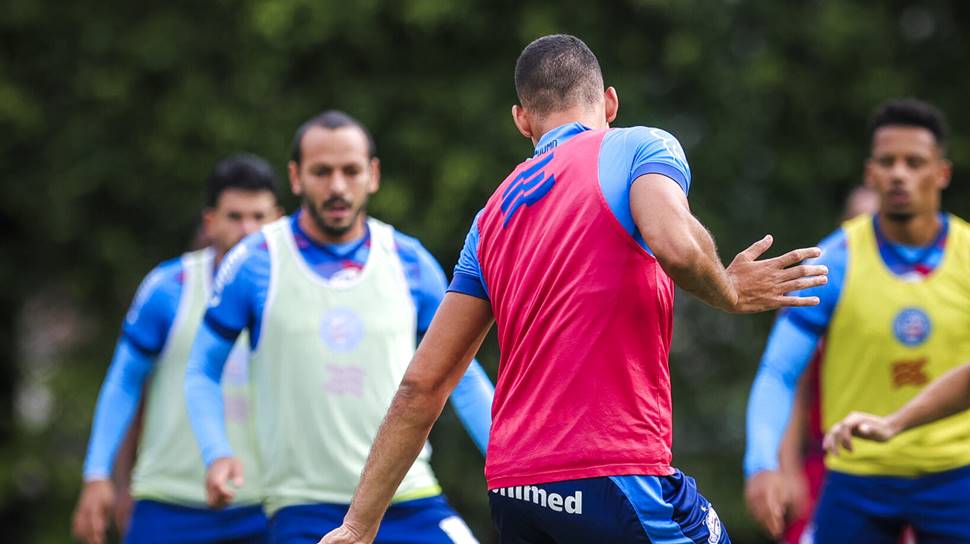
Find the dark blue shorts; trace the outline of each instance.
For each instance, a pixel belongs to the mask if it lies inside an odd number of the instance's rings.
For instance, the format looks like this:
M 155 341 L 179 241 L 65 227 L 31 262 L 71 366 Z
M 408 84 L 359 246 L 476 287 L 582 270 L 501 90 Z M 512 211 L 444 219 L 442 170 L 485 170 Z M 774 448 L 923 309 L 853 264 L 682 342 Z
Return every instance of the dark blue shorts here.
M 134 506 L 128 531 L 125 538 L 126 544 L 159 544 L 176 542 L 187 544 L 265 544 L 266 538 L 267 520 L 260 506 L 235 507 L 218 510 L 190 507 L 148 500 L 137 500 Z
M 392 504 L 383 519 L 375 543 L 380 544 L 407 544 L 414 543 L 443 544 L 478 544 L 466 524 L 448 504 L 442 495 Z M 315 544 L 327 533 L 340 526 L 348 509 L 348 505 L 338 504 L 308 504 L 282 508 L 271 517 L 269 530 L 271 544 Z
M 916 478 L 881 476 L 858 476 L 832 471 L 826 475 L 813 524 L 815 544 L 824 544 L 849 542 L 863 544 L 897 544 L 903 525 L 913 526 L 919 544 L 970 544 L 970 466 Z
M 674 475 L 665 477 L 651 476 L 617 476 L 565 481 L 492 490 L 489 494 L 492 517 L 503 544 L 636 543 L 671 544 L 729 544 L 730 540 L 711 504 L 697 491 L 694 479 L 678 471 Z

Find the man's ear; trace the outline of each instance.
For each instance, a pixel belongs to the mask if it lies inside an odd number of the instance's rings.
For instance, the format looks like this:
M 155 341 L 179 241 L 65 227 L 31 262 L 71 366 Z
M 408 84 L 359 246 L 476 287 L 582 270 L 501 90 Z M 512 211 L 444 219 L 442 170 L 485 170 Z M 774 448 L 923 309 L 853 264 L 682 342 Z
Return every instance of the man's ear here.
M 526 109 L 518 105 L 513 105 L 512 110 L 512 115 L 515 126 L 523 136 L 529 139 L 533 139 L 533 131 L 531 117 Z

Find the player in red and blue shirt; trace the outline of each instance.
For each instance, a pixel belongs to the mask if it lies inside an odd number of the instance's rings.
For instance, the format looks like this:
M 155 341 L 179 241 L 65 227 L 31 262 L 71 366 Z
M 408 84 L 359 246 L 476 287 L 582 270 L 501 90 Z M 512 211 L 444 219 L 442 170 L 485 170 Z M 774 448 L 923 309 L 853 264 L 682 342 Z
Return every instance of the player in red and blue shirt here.
M 668 358 L 672 328 L 674 282 L 713 306 L 738 313 L 819 302 L 784 296 L 795 285 L 817 285 L 824 282 L 824 267 L 786 267 L 818 253 L 817 249 L 796 250 L 779 258 L 755 261 L 772 243 L 768 236 L 738 256 L 727 270 L 720 263 L 709 234 L 690 213 L 686 197 L 691 175 L 679 144 L 669 133 L 652 128 L 608 129 L 619 107 L 615 89 L 604 87 L 597 59 L 578 37 L 556 35 L 539 38 L 525 49 L 516 64 L 516 87 L 522 105 L 512 108 L 517 129 L 536 145 L 536 154 L 513 170 L 475 219 L 453 282 L 409 368 L 377 438 L 344 525 L 324 538 L 325 543 L 370 542 L 383 512 L 448 396 L 494 320 L 497 324 L 501 357 L 485 471 L 493 517 L 503 543 L 597 542 L 730 543 L 711 504 L 697 490 L 693 480 L 671 467 L 671 406 Z

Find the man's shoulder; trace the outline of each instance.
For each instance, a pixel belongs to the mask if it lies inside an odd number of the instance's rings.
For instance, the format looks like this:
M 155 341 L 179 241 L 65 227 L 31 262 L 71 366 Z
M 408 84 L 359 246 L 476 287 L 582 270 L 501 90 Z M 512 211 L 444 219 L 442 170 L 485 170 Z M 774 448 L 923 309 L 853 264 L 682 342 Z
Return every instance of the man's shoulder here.
M 264 230 L 260 230 L 245 237 L 231 249 L 222 260 L 217 271 L 213 286 L 214 291 L 218 292 L 224 289 L 226 285 L 231 283 L 242 273 L 247 271 L 264 270 L 269 260 L 269 254 L 267 240 Z
M 178 299 L 184 280 L 184 272 L 183 257 L 179 256 L 163 261 L 157 265 L 144 277 L 133 298 L 126 317 L 127 323 L 133 323 L 137 321 L 146 306 L 155 306 Z

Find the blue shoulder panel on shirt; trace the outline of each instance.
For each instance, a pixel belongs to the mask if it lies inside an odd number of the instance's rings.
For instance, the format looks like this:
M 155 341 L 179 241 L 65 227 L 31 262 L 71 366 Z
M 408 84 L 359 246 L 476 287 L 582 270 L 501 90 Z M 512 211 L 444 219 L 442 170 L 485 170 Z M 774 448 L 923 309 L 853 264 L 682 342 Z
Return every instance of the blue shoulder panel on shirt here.
M 448 290 L 484 299 L 489 300 L 487 289 L 481 271 L 478 255 L 479 236 L 478 223 L 484 210 L 480 210 L 475 216 L 466 238 L 457 263 L 454 270 L 454 275 Z
M 134 348 L 148 355 L 156 355 L 163 349 L 176 314 L 181 294 L 183 281 L 182 258 L 174 258 L 160 264 L 147 275 L 140 285 L 132 302 L 122 328 L 122 334 Z
M 793 293 L 800 296 L 818 296 L 821 304 L 814 306 L 788 308 L 783 311 L 783 315 L 800 326 L 811 330 L 817 334 L 823 334 L 829 324 L 839 300 L 845 277 L 848 255 L 845 232 L 840 228 L 818 243 L 823 252 L 820 257 L 807 261 L 807 264 L 820 264 L 828 267 L 828 282 L 823 285 Z
M 601 145 L 599 161 L 599 183 L 606 202 L 621 225 L 641 246 L 649 250 L 636 228 L 630 208 L 629 192 L 635 179 L 647 174 L 661 174 L 675 182 L 687 193 L 690 186 L 690 172 L 685 155 L 678 141 L 672 135 L 662 130 L 648 127 L 614 128 L 607 133 Z
M 447 282 L 444 272 L 440 265 L 425 247 L 415 238 L 394 230 L 394 239 L 398 255 L 403 265 L 417 312 L 417 327 L 419 335 L 426 331 L 445 293 Z
M 261 320 L 256 311 L 261 308 L 269 286 L 270 259 L 264 234 L 260 231 L 248 236 L 230 250 L 220 264 L 213 285 L 212 295 L 204 319 L 205 324 L 213 331 L 230 340 L 234 340 L 243 329 L 249 328 L 252 347 L 257 344 Z

